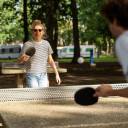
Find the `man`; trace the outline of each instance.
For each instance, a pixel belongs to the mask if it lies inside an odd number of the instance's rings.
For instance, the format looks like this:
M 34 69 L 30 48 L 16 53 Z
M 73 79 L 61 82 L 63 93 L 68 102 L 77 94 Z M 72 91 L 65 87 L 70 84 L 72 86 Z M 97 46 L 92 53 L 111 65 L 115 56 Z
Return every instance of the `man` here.
M 123 69 L 123 72 L 127 80 L 128 80 L 128 0 L 106 0 L 102 7 L 101 12 L 102 15 L 109 24 L 109 27 L 112 34 L 115 39 L 115 51 L 121 65 Z M 109 85 L 102 85 L 96 89 L 96 94 L 95 92 L 94 97 L 98 97 L 100 96 L 104 97 L 111 96 L 115 96 L 128 97 L 128 88 L 116 90 L 113 90 L 111 86 Z

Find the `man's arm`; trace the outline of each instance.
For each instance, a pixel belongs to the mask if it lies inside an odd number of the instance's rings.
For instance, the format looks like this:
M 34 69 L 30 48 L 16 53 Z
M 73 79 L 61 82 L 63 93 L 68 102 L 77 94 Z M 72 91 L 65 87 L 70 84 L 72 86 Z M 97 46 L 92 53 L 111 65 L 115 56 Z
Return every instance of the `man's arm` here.
M 127 97 L 128 99 L 128 88 L 120 89 L 115 90 L 117 89 L 111 89 L 113 88 L 109 85 L 102 85 L 96 89 L 96 94 L 95 92 L 94 97 L 101 97 L 99 96 L 103 97 L 114 96 Z
M 57 70 L 56 66 L 53 59 L 51 55 L 49 53 L 48 58 L 48 60 L 51 66 L 54 71 L 56 76 L 56 80 L 58 84 L 58 86 L 61 82 L 58 71 Z

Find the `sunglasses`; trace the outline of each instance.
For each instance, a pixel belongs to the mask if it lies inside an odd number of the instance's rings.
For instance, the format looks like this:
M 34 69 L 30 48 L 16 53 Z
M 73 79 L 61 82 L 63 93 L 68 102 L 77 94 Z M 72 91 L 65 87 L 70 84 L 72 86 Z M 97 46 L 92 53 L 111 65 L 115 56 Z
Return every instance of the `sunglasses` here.
M 43 30 L 41 29 L 33 29 L 34 32 L 38 32 L 37 31 L 41 32 Z

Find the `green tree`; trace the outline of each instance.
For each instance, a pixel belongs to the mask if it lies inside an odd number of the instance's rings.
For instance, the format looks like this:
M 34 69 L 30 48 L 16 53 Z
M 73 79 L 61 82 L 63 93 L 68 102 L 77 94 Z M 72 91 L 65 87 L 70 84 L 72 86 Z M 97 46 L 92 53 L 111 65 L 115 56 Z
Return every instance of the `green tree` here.
M 73 46 L 73 25 L 72 18 L 71 5 L 71 1 L 67 0 L 63 0 L 61 3 L 60 12 L 59 19 L 58 17 L 59 31 L 59 37 L 63 39 L 63 45 L 70 45 L 72 44 Z
M 52 47 L 54 52 L 53 57 L 55 61 L 57 58 L 57 50 L 58 34 L 58 17 L 60 9 L 60 6 L 61 0 L 54 0 L 56 1 L 51 0 L 47 0 L 46 3 L 46 26 L 47 30 L 48 40 L 50 43 Z
M 79 7 L 80 5 L 79 12 L 79 26 L 81 31 L 80 32 L 80 38 L 83 44 L 85 41 L 89 41 L 90 44 L 95 43 L 99 49 L 102 49 L 106 51 L 107 49 L 107 44 L 108 42 L 110 46 L 114 45 L 110 43 L 113 43 L 110 41 L 112 38 L 112 36 L 109 30 L 108 24 L 107 23 L 103 18 L 100 13 L 101 5 L 102 7 L 103 0 L 79 0 Z
M 3 44 L 12 43 L 10 42 L 15 42 L 22 39 L 23 35 L 22 34 L 22 29 L 20 29 L 21 27 L 21 23 L 17 22 L 21 19 L 19 19 L 19 15 L 18 15 L 15 1 L 6 0 L 2 0 L 0 6 L 0 42 Z

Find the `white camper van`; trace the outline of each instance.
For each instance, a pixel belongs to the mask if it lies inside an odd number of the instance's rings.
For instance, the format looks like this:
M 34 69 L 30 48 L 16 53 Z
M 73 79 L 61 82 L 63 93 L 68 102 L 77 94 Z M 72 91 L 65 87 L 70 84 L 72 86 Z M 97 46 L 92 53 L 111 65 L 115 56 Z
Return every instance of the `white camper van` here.
M 58 51 L 58 58 L 73 58 L 74 54 L 74 46 L 64 46 L 63 48 Z M 95 58 L 95 49 L 94 45 L 80 45 L 80 56 L 86 58 L 86 57 L 90 57 L 90 51 L 93 50 L 93 54 Z
M 23 45 L 21 44 L 17 45 L 4 45 L 0 46 L 0 59 L 14 59 L 18 58 L 21 51 Z

